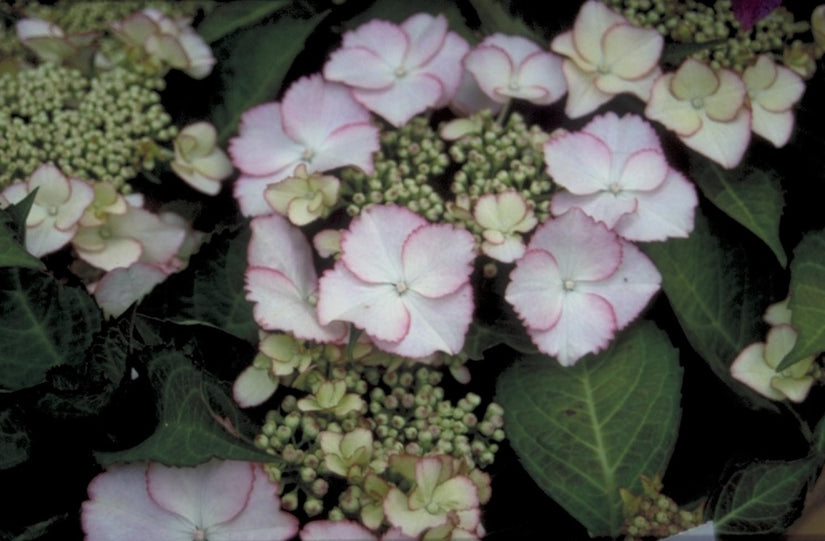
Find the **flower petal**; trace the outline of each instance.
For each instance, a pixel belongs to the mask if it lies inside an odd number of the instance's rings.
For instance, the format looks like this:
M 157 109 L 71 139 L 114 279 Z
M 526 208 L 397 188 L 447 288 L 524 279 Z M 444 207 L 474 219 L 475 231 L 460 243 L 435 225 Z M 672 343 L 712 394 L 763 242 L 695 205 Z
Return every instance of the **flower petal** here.
M 570 118 L 578 118 L 594 111 L 613 98 L 613 94 L 606 93 L 599 89 L 594 83 L 597 73 L 584 71 L 570 60 L 565 59 L 562 64 L 562 69 L 568 88 L 568 95 L 565 107 L 565 114 Z
M 90 264 L 105 271 L 111 271 L 119 267 L 127 267 L 135 263 L 140 259 L 143 252 L 143 246 L 138 240 L 131 238 L 110 238 L 106 240 L 105 245 L 100 249 L 96 245 L 94 250 L 86 250 L 77 242 L 82 239 L 83 230 L 82 228 L 75 237 L 74 242 L 74 246 L 80 258 Z
M 548 251 L 535 249 L 528 252 L 516 262 L 516 266 L 510 274 L 510 281 L 505 293 L 505 298 L 513 307 L 528 329 L 537 330 L 547 330 L 556 325 L 561 315 L 564 293 L 563 280 L 555 259 Z
M 540 89 L 546 91 L 543 97 L 529 100 L 539 105 L 547 105 L 553 103 L 562 97 L 567 92 L 567 87 L 562 69 L 562 59 L 554 54 L 543 51 L 537 51 L 525 59 L 518 69 L 518 79 L 522 87 Z
M 794 120 L 794 115 L 792 111 L 778 112 L 780 113 L 771 112 L 765 109 L 759 103 L 752 103 L 752 128 L 753 132 L 770 141 L 775 147 L 779 148 L 785 145 L 790 139 L 793 132 Z
M 551 200 L 551 209 L 554 215 L 562 215 L 572 208 L 578 208 L 596 221 L 604 223 L 609 229 L 613 229 L 622 218 L 636 212 L 638 208 L 638 201 L 635 193 L 624 193 L 614 194 L 608 190 L 586 195 L 577 195 L 564 191 L 559 191 L 554 194 Z
M 443 46 L 448 32 L 448 22 L 443 15 L 434 16 L 422 12 L 411 16 L 401 23 L 400 27 L 406 34 L 409 40 L 409 47 L 403 65 L 408 68 L 423 66 L 433 58 Z
M 694 210 L 698 203 L 695 187 L 681 174 L 671 169 L 661 186 L 652 191 L 633 193 L 638 205 L 635 212 L 621 217 L 613 229 L 624 238 L 633 241 L 658 241 L 671 237 L 686 238 L 694 228 Z
M 804 81 L 796 73 L 789 69 L 782 66 L 776 66 L 776 77 L 770 87 L 762 90 L 751 99 L 757 101 L 764 109 L 774 112 L 781 112 L 788 111 L 803 95 L 806 87 Z M 744 75 L 747 76 L 747 70 Z M 748 89 L 750 92 L 750 85 Z
M 247 175 L 260 176 L 272 176 L 300 160 L 305 147 L 288 136 L 283 127 L 281 105 L 277 103 L 265 103 L 248 110 L 242 115 L 238 136 L 229 141 L 229 152 L 235 166 Z
M 717 122 L 707 119 L 700 130 L 688 137 L 680 136 L 684 144 L 713 160 L 726 168 L 732 168 L 739 164 L 750 142 L 751 130 L 751 115 L 749 110 L 742 108 L 735 119 L 729 122 Z
M 345 520 L 338 521 L 324 520 L 317 520 L 307 523 L 300 532 L 301 541 L 327 541 L 331 540 L 350 541 L 362 541 L 373 540 L 377 541 L 378 539 L 372 532 L 357 522 Z
M 345 47 L 333 52 L 329 60 L 324 66 L 324 77 L 330 81 L 339 82 L 358 88 L 375 89 L 385 88 L 395 83 L 396 77 L 394 71 L 396 67 L 388 65 L 376 52 L 362 47 Z
M 622 190 L 628 190 L 636 192 L 648 192 L 661 186 L 670 170 L 662 152 L 651 149 L 646 149 L 631 154 L 625 162 L 618 182 Z
M 435 105 L 441 98 L 444 88 L 440 80 L 434 76 L 426 74 L 409 74 L 398 80 L 393 86 L 383 90 L 366 90 L 356 89 L 352 91 L 356 100 L 398 128 L 415 115 L 422 112 Z
M 246 216 L 261 216 L 271 214 L 273 210 L 267 202 L 264 196 L 264 193 L 268 185 L 277 183 L 289 177 L 292 173 L 291 166 L 281 170 L 275 174 L 267 176 L 259 176 L 241 175 L 234 183 L 233 190 L 233 194 L 238 203 L 242 213 Z M 299 162 L 297 160 L 292 165 Z
M 654 29 L 646 29 L 628 24 L 619 24 L 611 27 L 602 37 L 602 48 L 605 57 L 604 61 L 612 73 L 623 79 L 630 80 L 642 78 L 657 66 L 664 44 L 662 36 Z
M 303 295 L 309 294 L 316 288 L 317 276 L 312 259 L 312 251 L 308 241 L 299 228 L 291 225 L 285 217 L 274 214 L 269 216 L 254 218 L 250 224 L 252 233 L 247 251 L 249 266 L 269 268 L 282 273 Z
M 747 94 L 744 83 L 739 75 L 731 70 L 723 69 L 717 72 L 720 83 L 719 87 L 715 93 L 704 98 L 704 106 L 707 116 L 713 120 L 721 122 L 727 122 L 733 120 L 744 106 L 745 98 Z
M 645 110 L 645 117 L 662 123 L 665 127 L 681 136 L 691 136 L 702 128 L 702 118 L 696 108 L 692 106 L 689 100 L 680 100 L 673 95 L 670 89 L 674 74 L 666 74 L 659 77 L 654 84 Z
M 585 195 L 608 189 L 611 178 L 612 152 L 605 143 L 593 135 L 583 132 L 574 132 L 551 138 L 545 143 L 543 148 L 547 171 L 554 181 L 575 195 Z
M 497 89 L 502 88 L 506 89 L 512 78 L 515 67 L 507 53 L 499 47 L 492 45 L 483 45 L 473 50 L 465 56 L 463 63 L 465 68 L 475 79 L 480 89 L 490 98 L 497 102 L 503 103 L 508 99 L 506 94 L 500 93 Z
M 414 511 L 410 509 L 407 496 L 397 488 L 393 486 L 388 492 L 383 501 L 383 508 L 384 514 L 388 522 L 393 526 L 399 527 L 404 534 L 418 537 L 421 533 L 430 528 L 438 526 L 446 522 L 446 512 L 443 516 L 430 514 L 423 508 Z
M 403 274 L 408 287 L 424 297 L 437 298 L 454 292 L 460 287 L 468 282 L 473 269 L 472 263 L 475 257 L 474 238 L 468 231 L 457 229 L 448 224 L 428 224 L 413 231 L 404 242 L 402 253 Z
M 233 383 L 232 390 L 233 397 L 235 401 L 240 407 L 245 408 L 257 406 L 263 403 L 271 397 L 277 389 L 278 383 L 271 378 L 266 370 L 255 367 L 251 365 L 243 370 Z
M 576 50 L 582 58 L 593 64 L 598 64 L 602 62 L 604 53 L 602 46 L 602 36 L 613 26 L 619 24 L 627 24 L 626 19 L 600 2 L 593 0 L 589 0 L 582 5 L 575 20 L 573 30 L 573 42 Z
M 354 30 L 344 34 L 342 44 L 344 48 L 355 47 L 362 47 L 372 51 L 379 55 L 387 65 L 394 69 L 402 65 L 410 45 L 409 37 L 399 26 L 391 22 L 375 19 L 361 25 Z
M 75 228 L 63 231 L 54 227 L 54 220 L 46 219 L 38 225 L 34 227 L 27 227 L 26 232 L 25 245 L 28 252 L 38 258 L 56 251 L 62 248 L 72 240 L 75 232 Z
M 705 98 L 717 92 L 721 84 L 719 73 L 705 63 L 695 59 L 688 57 L 680 66 L 670 80 L 669 89 L 673 96 L 682 101 L 690 101 L 696 98 Z
M 730 369 L 732 377 L 759 393 L 773 400 L 782 400 L 784 395 L 771 386 L 771 379 L 778 374 L 764 361 L 765 343 L 753 343 L 743 349 L 731 365 Z
M 465 70 L 462 67 L 462 60 L 470 48 L 469 43 L 453 31 L 447 33 L 442 48 L 421 68 L 422 72 L 434 77 L 439 81 L 442 87 L 441 98 L 432 106 L 436 109 L 446 107 L 451 101 L 457 92 Z
M 373 173 L 373 154 L 379 150 L 379 130 L 370 123 L 353 123 L 344 125 L 331 132 L 318 149 L 316 157 L 310 162 L 310 171 L 326 171 L 348 165 L 356 167 L 368 175 Z
M 154 287 L 165 280 L 168 274 L 156 265 L 138 262 L 127 267 L 122 267 L 111 270 L 104 275 L 97 284 L 94 294 L 95 299 L 106 317 L 117 317 L 124 313 L 129 307 L 140 300 L 155 288 Z

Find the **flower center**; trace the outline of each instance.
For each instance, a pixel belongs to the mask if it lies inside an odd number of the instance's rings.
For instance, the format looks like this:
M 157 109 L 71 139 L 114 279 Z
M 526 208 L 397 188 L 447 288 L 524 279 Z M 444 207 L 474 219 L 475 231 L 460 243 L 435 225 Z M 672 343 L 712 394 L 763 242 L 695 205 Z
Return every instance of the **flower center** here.
M 576 283 L 574 280 L 570 279 L 565 279 L 563 282 L 563 287 L 565 291 L 572 291 L 575 287 Z
M 301 155 L 302 160 L 303 160 L 308 163 L 311 163 L 315 155 L 315 151 L 311 149 L 307 148 L 308 149 L 305 149 Z
M 406 283 L 402 281 L 395 284 L 395 288 L 396 290 L 399 295 L 403 295 L 407 290 L 408 292 L 408 287 Z
M 617 195 L 623 190 L 621 186 L 618 182 L 614 182 L 610 184 L 609 189 L 612 194 Z
M 441 511 L 440 507 L 437 503 L 433 502 L 431 502 L 427 504 L 426 508 L 425 508 L 428 513 L 432 515 L 437 515 Z
M 606 75 L 610 73 L 611 73 L 610 67 L 605 64 L 599 64 L 597 67 L 597 72 L 602 75 Z
M 49 207 L 47 211 L 50 216 L 56 216 L 58 213 L 58 207 L 54 205 L 53 205 Z
M 691 104 L 694 109 L 699 109 L 703 108 L 705 104 L 704 99 L 705 98 L 699 97 L 695 97 L 691 99 Z
M 99 234 L 101 238 L 106 239 L 112 236 L 111 232 L 108 227 L 104 227 L 99 230 Z
M 407 73 L 406 69 L 402 66 L 395 69 L 394 73 L 396 77 L 400 79 L 400 78 L 406 77 Z
M 196 527 L 193 536 L 192 540 L 195 541 L 206 541 L 207 539 L 206 535 L 206 531 Z
M 520 86 L 517 81 L 510 81 L 508 86 L 509 90 L 514 91 L 516 91 L 520 89 Z

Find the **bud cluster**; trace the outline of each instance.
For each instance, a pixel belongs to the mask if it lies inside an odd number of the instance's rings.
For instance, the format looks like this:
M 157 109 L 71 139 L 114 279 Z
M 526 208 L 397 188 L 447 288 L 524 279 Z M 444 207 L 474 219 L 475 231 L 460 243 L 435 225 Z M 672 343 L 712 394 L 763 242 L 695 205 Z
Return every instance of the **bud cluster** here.
M 635 495 L 624 489 L 620 490 L 625 518 L 621 531 L 626 534 L 625 541 L 640 541 L 644 538 L 652 537 L 659 538 L 667 537 L 697 526 L 703 522 L 703 510 L 701 506 L 692 511 L 683 510 L 670 498 L 661 493 L 663 486 L 658 475 L 652 478 L 642 475 L 641 479 L 643 487 L 643 495 Z

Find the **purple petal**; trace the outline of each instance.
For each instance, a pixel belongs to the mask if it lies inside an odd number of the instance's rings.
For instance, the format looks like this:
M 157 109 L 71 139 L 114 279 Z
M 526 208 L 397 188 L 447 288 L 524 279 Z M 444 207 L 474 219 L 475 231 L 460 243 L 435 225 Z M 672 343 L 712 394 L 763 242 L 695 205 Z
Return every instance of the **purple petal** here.
M 751 29 L 755 23 L 759 21 L 769 14 L 775 9 L 781 5 L 782 0 L 732 0 L 732 8 L 733 12 L 743 29 L 747 31 Z

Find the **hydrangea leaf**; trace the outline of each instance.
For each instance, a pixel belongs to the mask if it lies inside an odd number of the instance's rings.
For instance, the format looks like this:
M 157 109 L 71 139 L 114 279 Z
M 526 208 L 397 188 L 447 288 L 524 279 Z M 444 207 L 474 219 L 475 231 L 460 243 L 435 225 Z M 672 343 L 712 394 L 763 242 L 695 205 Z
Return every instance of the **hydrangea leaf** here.
M 706 197 L 724 212 L 741 224 L 767 244 L 784 268 L 787 264 L 787 257 L 779 237 L 779 225 L 784 205 L 783 192 L 779 177 L 773 172 L 745 166 L 740 166 L 732 170 L 726 170 L 714 162 L 703 157 L 692 153 L 691 166 L 691 178 L 695 181 Z
M 249 26 L 290 5 L 289 0 L 269 0 L 265 2 L 258 0 L 241 0 L 219 5 L 204 18 L 197 28 L 198 34 L 208 43 L 212 43 L 243 27 Z
M 97 334 L 87 352 L 85 362 L 77 366 L 63 365 L 51 369 L 47 375 L 47 381 L 51 388 L 50 392 L 41 397 L 38 403 L 39 408 L 55 418 L 97 417 L 103 408 L 108 405 L 114 393 L 119 386 L 126 372 L 126 361 L 129 351 L 129 333 L 131 322 L 124 318 Z
M 25 424 L 20 417 L 19 410 L 14 406 L 0 411 L 0 470 L 11 468 L 28 460 L 30 452 L 30 438 L 28 432 L 25 428 Z
M 212 122 L 218 130 L 218 142 L 223 143 L 235 132 L 243 112 L 254 106 L 272 99 L 276 96 L 288 71 L 296 57 L 305 47 L 305 41 L 326 14 L 325 12 L 308 19 L 284 17 L 272 23 L 251 28 L 240 33 L 236 38 L 225 40 L 216 51 L 216 57 L 223 58 L 221 75 L 224 90 L 219 103 L 213 110 Z
M 807 234 L 795 249 L 791 265 L 790 296 L 791 324 L 798 332 L 796 344 L 776 369 L 782 370 L 809 356 L 825 351 L 825 257 L 825 230 Z
M 671 239 L 665 242 L 643 245 L 644 252 L 652 259 L 662 276 L 662 287 L 691 346 L 704 358 L 716 375 L 744 397 L 751 406 L 777 410 L 775 404 L 741 385 L 730 376 L 730 365 L 744 347 L 762 339 L 761 320 L 763 311 L 770 302 L 772 272 L 762 261 L 754 261 L 754 255 L 747 251 L 741 242 L 723 239 L 718 232 L 725 224 L 713 229 L 704 214 L 697 208 L 694 232 L 686 239 Z
M 475 320 L 471 322 L 462 351 L 469 359 L 479 360 L 484 358 L 484 351 L 499 345 L 504 344 L 521 353 L 534 355 L 539 353 L 524 330 L 524 326 L 514 317 L 497 319 L 492 325 Z
M 35 190 L 17 204 L 0 211 L 0 267 L 22 267 L 34 269 L 43 269 L 44 265 L 39 259 L 28 253 L 24 247 L 25 235 L 25 220 L 37 194 Z
M 81 288 L 61 284 L 46 274 L 23 269 L 0 269 L 0 343 L 4 352 L 0 356 L 0 386 L 9 390 L 16 390 L 32 386 L 43 382 L 47 371 L 52 367 L 64 364 L 76 365 L 85 361 L 87 349 L 101 324 L 100 311 L 90 296 Z
M 148 365 L 149 378 L 158 395 L 158 423 L 156 431 L 146 440 L 132 448 L 116 452 L 97 453 L 96 457 L 101 464 L 106 465 L 116 462 L 128 462 L 146 460 L 157 461 L 167 465 L 192 466 L 203 463 L 213 457 L 231 460 L 272 461 L 273 457 L 257 450 L 243 439 L 236 431 L 242 421 L 236 405 L 216 380 L 195 368 L 183 353 L 173 350 L 163 350 L 154 354 Z
M 476 12 L 481 22 L 481 28 L 485 35 L 490 35 L 498 32 L 507 35 L 515 35 L 524 37 L 536 43 L 541 44 L 545 43 L 547 40 L 541 33 L 528 26 L 522 18 L 509 13 L 505 7 L 501 2 L 494 0 L 469 0 Z
M 734 473 L 722 486 L 718 494 L 711 500 L 706 508 L 712 512 L 712 518 L 718 534 L 766 534 L 783 532 L 799 514 L 808 480 L 815 471 L 815 462 L 809 458 L 791 461 L 770 461 L 752 464 Z
M 598 355 L 589 355 L 571 367 L 562 367 L 548 357 L 536 356 L 526 357 L 507 369 L 499 379 L 496 399 L 504 407 L 506 433 L 524 467 L 540 487 L 586 527 L 592 536 L 618 536 L 623 518 L 619 488 L 641 492 L 640 474 L 653 475 L 664 471 L 677 436 L 680 414 L 681 369 L 678 363 L 678 355 L 665 334 L 650 323 L 639 323 L 624 331 L 607 350 Z

